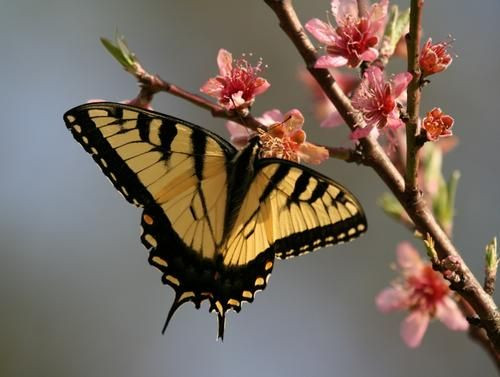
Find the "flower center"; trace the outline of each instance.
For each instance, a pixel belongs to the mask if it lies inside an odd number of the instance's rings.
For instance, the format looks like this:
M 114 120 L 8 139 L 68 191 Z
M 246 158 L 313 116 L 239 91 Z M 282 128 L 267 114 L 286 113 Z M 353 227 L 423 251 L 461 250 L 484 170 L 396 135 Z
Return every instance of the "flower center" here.
M 436 306 L 449 292 L 449 288 L 440 276 L 429 266 L 424 266 L 419 274 L 414 275 L 407 277 L 407 283 L 411 289 L 410 302 L 412 308 L 430 312 L 431 314 L 435 314 Z
M 260 74 L 262 62 L 260 61 L 256 66 L 252 66 L 249 62 L 244 59 L 237 59 L 234 66 L 229 75 L 224 78 L 226 84 L 221 95 L 227 98 L 232 98 L 233 95 L 239 92 L 244 100 L 248 101 L 252 99 L 257 85 L 258 74 Z

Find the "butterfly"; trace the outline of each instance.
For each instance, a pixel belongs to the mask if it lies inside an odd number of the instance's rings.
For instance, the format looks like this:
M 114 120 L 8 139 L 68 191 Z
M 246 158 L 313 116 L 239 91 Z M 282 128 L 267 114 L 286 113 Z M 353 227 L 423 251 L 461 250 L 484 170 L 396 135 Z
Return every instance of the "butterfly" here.
M 253 137 L 243 149 L 238 150 L 221 137 L 201 127 L 167 115 L 122 104 L 102 102 L 85 104 L 69 110 L 64 116 L 65 124 L 74 137 L 93 158 L 118 191 L 132 204 L 143 209 L 141 220 L 141 241 L 149 251 L 149 263 L 161 271 L 163 282 L 175 290 L 175 299 L 168 313 L 163 332 L 177 309 L 186 302 L 193 302 L 197 310 L 205 299 L 210 302 L 210 312 L 215 311 L 218 319 L 218 338 L 223 338 L 226 312 L 231 309 L 239 313 L 243 302 L 252 302 L 257 291 L 265 289 L 276 258 L 283 259 L 304 254 L 324 246 L 349 241 L 367 230 L 367 224 L 363 210 L 357 199 L 345 188 L 331 179 L 307 167 L 288 160 L 259 157 L 260 146 L 259 137 Z

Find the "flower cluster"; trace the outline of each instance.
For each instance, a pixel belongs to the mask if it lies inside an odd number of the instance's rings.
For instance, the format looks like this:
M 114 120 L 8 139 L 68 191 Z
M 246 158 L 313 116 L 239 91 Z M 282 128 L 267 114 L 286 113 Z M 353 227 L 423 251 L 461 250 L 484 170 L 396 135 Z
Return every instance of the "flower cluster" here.
M 201 92 L 214 97 L 218 100 L 219 104 L 229 110 L 250 107 L 253 103 L 256 96 L 265 92 L 270 86 L 269 82 L 263 78 L 258 76 L 262 69 L 262 62 L 260 61 L 256 66 L 252 66 L 248 61 L 243 58 L 233 61 L 232 54 L 224 49 L 220 49 L 217 58 L 217 62 L 219 69 L 219 75 L 208 80 L 201 88 Z
M 408 85 L 412 78 L 411 74 L 407 72 L 401 73 L 397 75 L 390 81 L 385 80 L 383 71 L 375 65 L 366 70 L 360 86 L 353 96 L 352 101 L 353 106 L 361 112 L 366 123 L 366 127 L 362 128 L 357 128 L 351 135 L 351 139 L 358 139 L 368 136 L 374 127 L 381 129 L 387 127 L 394 130 L 403 125 L 400 115 L 398 104 L 404 102 L 403 96 Z
M 306 141 L 306 134 L 302 127 L 304 122 L 304 118 L 301 112 L 296 109 L 292 109 L 283 115 L 279 110 L 274 109 L 264 113 L 261 117 L 256 118 L 259 122 L 267 128 L 259 133 L 261 144 L 261 158 L 281 158 L 297 162 L 304 162 L 314 164 L 319 164 L 329 157 L 328 150 L 323 147 L 315 145 Z M 242 147 L 257 133 L 249 131 L 249 130 L 237 123 L 229 121 L 226 126 L 231 136 L 231 142 L 237 146 Z
M 379 310 L 385 313 L 397 310 L 408 310 L 410 313 L 401 324 L 401 337 L 408 346 L 413 348 L 419 346 L 422 340 L 431 319 L 437 318 L 451 330 L 464 331 L 468 329 L 468 323 L 453 299 L 448 285 L 441 275 L 432 269 L 430 263 L 424 263 L 415 249 L 408 242 L 402 242 L 397 249 L 397 261 L 402 277 L 393 283 L 391 287 L 384 289 L 376 298 L 376 303 Z
M 322 21 L 316 18 L 311 20 L 305 24 L 306 29 L 320 42 L 326 46 L 327 55 L 322 56 L 317 60 L 315 68 L 333 68 L 347 65 L 351 67 L 357 67 L 362 61 L 373 62 L 378 56 L 378 50 L 375 48 L 378 44 L 385 25 L 387 20 L 387 16 L 388 0 L 382 0 L 378 3 L 373 4 L 367 12 L 360 13 L 358 9 L 358 0 L 332 0 L 331 5 L 331 11 L 337 23 L 336 29 L 330 24 Z

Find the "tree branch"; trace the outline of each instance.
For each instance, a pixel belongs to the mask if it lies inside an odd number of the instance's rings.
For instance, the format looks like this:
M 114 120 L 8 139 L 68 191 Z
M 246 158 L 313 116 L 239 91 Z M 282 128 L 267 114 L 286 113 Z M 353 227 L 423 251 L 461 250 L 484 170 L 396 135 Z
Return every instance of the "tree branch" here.
M 407 90 L 407 106 L 408 120 L 406 124 L 407 153 L 406 160 L 405 184 L 407 194 L 416 197 L 420 194 L 417 186 L 418 156 L 418 152 L 422 144 L 417 142 L 417 137 L 421 90 L 420 82 L 421 76 L 419 65 L 419 50 L 421 35 L 421 17 L 424 0 L 411 0 L 410 17 L 410 31 L 406 36 L 408 55 L 408 70 L 413 76 L 412 80 L 409 84 Z
M 439 258 L 444 259 L 451 256 L 456 257 L 460 262 L 460 270 L 463 277 L 463 284 L 456 288 L 458 293 L 471 305 L 481 320 L 481 324 L 485 329 L 496 350 L 500 351 L 500 315 L 492 298 L 487 294 L 464 262 L 446 234 L 440 227 L 431 213 L 421 196 L 409 195 L 405 189 L 404 180 L 382 149 L 378 142 L 370 137 L 361 140 L 361 145 L 366 164 L 372 167 L 393 193 L 403 206 L 421 234 L 429 233 L 435 242 Z M 291 0 L 263 0 L 274 11 L 279 20 L 281 27 L 291 40 L 304 60 L 308 69 L 352 130 L 357 125 L 365 124 L 353 108 L 348 97 L 343 93 L 327 70 L 312 68 L 317 58 L 315 49 L 305 32 L 293 8 Z
M 500 353 L 497 352 L 489 340 L 485 330 L 472 323 L 471 323 L 469 327 L 468 334 L 470 338 L 478 343 L 490 356 L 493 361 L 494 361 L 498 371 L 500 372 Z M 462 298 L 458 301 L 459 307 L 466 316 L 468 318 L 474 317 L 475 313 L 470 304 Z
M 149 104 L 154 94 L 161 92 L 165 92 L 185 100 L 195 105 L 211 112 L 212 116 L 226 119 L 240 123 L 244 118 L 245 126 L 255 131 L 259 128 L 266 128 L 253 117 L 249 115 L 243 116 L 235 111 L 229 111 L 221 106 L 210 101 L 199 95 L 195 94 L 162 79 L 157 75 L 150 74 L 141 67 L 140 71 L 134 75 L 140 83 L 141 89 L 137 98 L 144 98 Z
M 189 102 L 196 106 L 209 111 L 214 117 L 226 119 L 240 124 L 254 131 L 258 129 L 265 129 L 267 128 L 250 114 L 243 115 L 236 112 L 227 110 L 221 106 L 208 100 L 201 96 L 188 91 L 176 85 L 162 79 L 157 75 L 150 74 L 141 65 L 133 72 L 127 71 L 135 76 L 139 83 L 141 90 L 133 102 L 143 107 L 147 106 L 151 102 L 154 95 L 159 92 L 165 92 Z M 364 164 L 363 155 L 358 150 L 339 147 L 322 146 L 329 151 L 329 157 L 342 160 L 346 162 L 354 162 L 358 164 Z

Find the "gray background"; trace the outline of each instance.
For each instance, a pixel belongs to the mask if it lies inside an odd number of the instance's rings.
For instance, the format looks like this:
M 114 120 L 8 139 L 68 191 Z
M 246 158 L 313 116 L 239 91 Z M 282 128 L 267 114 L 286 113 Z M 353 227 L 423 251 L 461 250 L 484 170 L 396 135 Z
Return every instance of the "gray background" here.
M 261 1 L 152 1 L 0 0 L 0 74 L 1 92 L 0 183 L 0 376 L 422 376 L 494 376 L 495 370 L 485 353 L 462 333 L 449 332 L 439 323 L 432 323 L 420 349 L 408 350 L 399 338 L 399 324 L 404 314 L 382 315 L 374 307 L 374 297 L 395 276 L 389 267 L 397 243 L 412 236 L 381 213 L 374 203 L 385 187 L 369 169 L 331 160 L 318 168 L 356 192 L 365 207 L 370 224 L 369 233 L 358 241 L 277 264 L 268 289 L 238 315 L 229 313 L 224 344 L 216 341 L 216 321 L 204 305 L 198 312 L 189 304 L 179 311 L 164 337 L 160 331 L 174 292 L 160 283 L 160 272 L 149 266 L 138 236 L 139 211 L 120 198 L 99 170 L 63 126 L 62 115 L 66 110 L 91 98 L 120 100 L 136 96 L 136 84 L 106 53 L 97 39 L 101 36 L 112 37 L 117 26 L 147 68 L 195 92 L 216 71 L 215 56 L 221 46 L 235 53 L 250 52 L 265 58 L 272 87 L 255 105 L 255 115 L 275 106 L 285 111 L 293 107 L 301 108 L 309 121 L 306 126 L 311 140 L 327 140 L 330 145 L 344 145 L 347 132 L 320 130 L 312 115 L 307 93 L 296 79 L 301 60 L 278 26 L 274 15 Z M 425 35 L 441 41 L 451 32 L 457 40 L 453 49 L 459 56 L 447 72 L 435 78 L 424 94 L 423 109 L 440 106 L 456 118 L 455 133 L 462 139 L 459 147 L 446 157 L 446 173 L 460 167 L 463 176 L 458 192 L 455 240 L 473 271 L 482 279 L 484 244 L 497 234 L 500 221 L 498 162 L 498 97 L 500 62 L 498 34 L 499 1 L 428 0 L 424 14 Z M 154 101 L 155 109 L 207 126 L 224 135 L 223 121 L 212 119 L 209 114 L 162 93 Z M 300 19 L 324 18 L 328 0 L 296 1 Z

